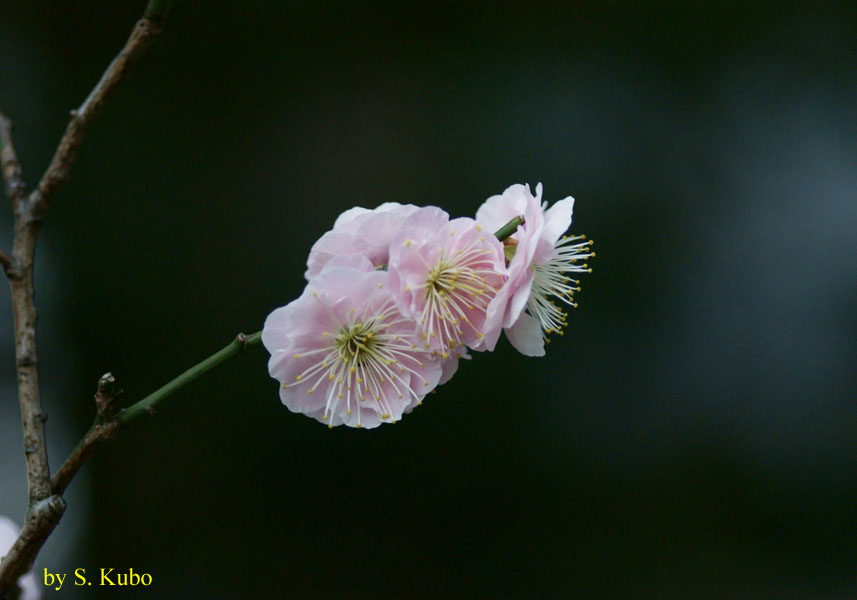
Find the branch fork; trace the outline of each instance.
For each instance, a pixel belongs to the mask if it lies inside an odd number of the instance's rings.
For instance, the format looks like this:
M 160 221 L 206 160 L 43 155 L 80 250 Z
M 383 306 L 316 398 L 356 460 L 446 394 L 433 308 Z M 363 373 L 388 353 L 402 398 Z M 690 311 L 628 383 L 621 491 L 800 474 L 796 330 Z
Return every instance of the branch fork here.
M 145 13 L 135 26 L 126 44 L 108 67 L 101 79 L 80 107 L 71 113 L 71 118 L 48 168 L 31 194 L 26 194 L 19 161 L 12 140 L 12 122 L 0 111 L 0 163 L 7 197 L 11 201 L 14 217 L 14 237 L 11 255 L 0 249 L 0 265 L 10 282 L 13 308 L 17 374 L 29 492 L 29 507 L 25 524 L 13 547 L 0 563 L 0 598 L 25 573 L 66 509 L 61 495 L 76 470 L 64 470 L 69 460 L 52 480 L 47 455 L 44 424 L 45 416 L 40 401 L 35 331 L 37 316 L 34 299 L 33 264 L 36 242 L 41 221 L 58 187 L 67 180 L 78 149 L 89 127 L 110 95 L 160 33 L 173 0 L 149 0 Z M 99 416 L 104 422 L 93 426 L 72 455 L 81 450 L 81 463 L 96 444 L 110 436 L 118 426 L 112 416 L 112 402 L 106 399 L 113 394 L 99 385 L 102 402 L 98 404 Z

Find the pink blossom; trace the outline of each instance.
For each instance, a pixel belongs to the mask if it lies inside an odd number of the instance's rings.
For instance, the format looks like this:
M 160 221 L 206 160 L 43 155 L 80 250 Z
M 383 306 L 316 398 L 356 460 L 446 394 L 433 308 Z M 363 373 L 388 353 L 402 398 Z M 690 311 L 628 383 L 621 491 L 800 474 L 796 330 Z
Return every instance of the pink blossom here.
M 388 272 L 375 271 L 366 257 L 339 257 L 310 281 L 300 298 L 272 312 L 266 320 L 262 334 L 263 343 L 270 353 L 269 370 L 271 376 L 281 382 L 280 395 L 283 402 L 291 411 L 306 414 L 332 427 L 338 425 L 371 428 L 386 422 L 394 423 L 411 410 L 438 384 L 442 369 L 441 360 L 419 344 L 413 320 L 403 317 L 392 298 Z M 352 261 L 352 266 L 341 266 Z
M 513 346 L 527 356 L 543 356 L 548 333 L 562 334 L 567 314 L 555 303 L 555 299 L 574 308 L 573 293 L 579 290 L 579 281 L 570 279 L 567 274 L 591 271 L 587 265 L 577 263 L 595 254 L 590 249 L 591 242 L 583 242 L 584 236 L 561 237 L 571 224 L 574 199 L 569 197 L 556 203 L 547 210 L 547 203 L 541 203 L 542 186 L 538 183 L 534 197 L 528 185 L 515 184 L 509 187 L 500 195 L 492 196 L 477 210 L 477 220 L 494 229 L 498 229 L 516 215 L 525 214 L 525 222 L 510 239 L 515 242 L 514 253 L 508 265 L 509 277 L 488 308 L 488 328 L 494 332 L 500 323 Z M 486 349 L 493 350 L 496 338 L 486 338 Z
M 19 528 L 13 521 L 4 516 L 0 515 L 0 559 L 7 554 L 14 544 L 19 534 Z M 21 592 L 19 598 L 22 600 L 39 600 L 43 597 L 32 569 L 17 580 Z
M 502 195 L 491 196 L 477 211 L 476 219 L 492 231 L 496 231 L 516 216 L 524 215 L 524 222 L 509 239 L 517 245 L 508 247 L 513 249 L 514 254 L 508 265 L 508 279 L 489 306 L 487 319 L 490 331 L 497 333 L 485 339 L 486 349 L 493 350 L 499 337 L 500 328 L 510 327 L 518 320 L 527 303 L 530 293 L 534 272 L 528 268 L 534 257 L 544 225 L 544 212 L 540 204 L 542 189 L 541 184 L 537 185 L 535 198 L 531 193 L 528 185 L 515 184 L 506 189 Z
M 448 214 L 436 207 L 424 207 L 416 211 L 403 222 L 399 233 L 392 241 L 389 260 L 390 283 L 395 301 L 403 315 L 415 320 L 419 325 L 424 348 L 438 351 L 445 360 L 453 349 L 457 355 L 466 345 L 478 349 L 484 337 L 499 335 L 499 322 L 495 333 L 486 329 L 486 309 L 507 276 L 502 246 L 490 231 L 472 219 L 461 218 L 450 221 Z
M 324 234 L 312 247 L 307 262 L 308 268 L 305 274 L 307 280 L 319 274 L 331 258 L 336 256 L 361 255 L 369 259 L 376 268 L 388 263 L 390 242 L 397 233 L 403 221 L 416 210 L 416 206 L 390 202 L 383 204 L 372 210 L 360 207 L 355 207 L 344 212 L 336 219 L 333 229 Z

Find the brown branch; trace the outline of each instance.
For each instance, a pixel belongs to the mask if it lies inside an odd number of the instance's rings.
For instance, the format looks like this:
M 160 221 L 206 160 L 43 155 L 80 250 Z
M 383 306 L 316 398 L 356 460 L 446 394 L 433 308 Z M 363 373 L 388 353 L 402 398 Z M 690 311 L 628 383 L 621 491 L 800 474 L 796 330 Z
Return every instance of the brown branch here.
M 51 492 L 50 478 L 44 433 L 43 415 L 39 394 L 35 331 L 37 316 L 34 302 L 33 261 L 39 226 L 46 209 L 58 186 L 68 178 L 69 170 L 87 130 L 110 94 L 128 74 L 132 66 L 161 31 L 162 22 L 143 17 L 136 25 L 123 49 L 110 65 L 98 83 L 78 110 L 73 112 L 72 118 L 49 166 L 38 186 L 16 212 L 15 235 L 10 266 L 15 266 L 15 278 L 9 278 L 12 290 L 19 392 L 31 504 L 47 497 Z M 14 182 L 20 171 L 11 141 L 7 119 L 0 128 L 3 132 L 4 176 Z
M 36 329 L 37 313 L 34 302 L 33 261 L 40 223 L 58 187 L 68 179 L 70 169 L 85 135 L 93 120 L 103 107 L 106 100 L 161 31 L 171 0 L 149 0 L 144 17 L 137 23 L 124 47 L 108 67 L 101 79 L 80 107 L 74 112 L 53 158 L 36 189 L 25 199 L 20 176 L 20 166 L 11 141 L 11 122 L 0 114 L 0 158 L 8 192 L 14 202 L 15 216 L 13 249 L 11 257 L 4 255 L 0 260 L 9 277 L 13 306 L 17 375 L 29 489 L 29 510 L 26 524 L 13 548 L 0 564 L 0 597 L 28 569 L 44 542 L 51 533 L 66 507 L 62 498 L 54 494 L 47 455 L 44 425 L 46 418 L 40 401 L 36 346 Z M 88 433 L 82 442 L 80 465 L 96 444 L 84 444 L 90 437 Z M 76 470 L 63 472 L 57 488 L 64 490 Z
M 111 373 L 107 373 L 99 379 L 95 399 L 98 416 L 95 422 L 75 448 L 52 479 L 51 485 L 54 494 L 62 495 L 73 478 L 98 445 L 114 436 L 121 426 L 114 418 L 116 410 L 114 389 L 115 379 Z
M 12 201 L 16 216 L 24 199 L 24 192 L 25 186 L 21 174 L 21 167 L 12 142 L 12 122 L 0 111 L 0 158 L 7 197 Z
M 27 211 L 16 219 L 12 258 L 15 264 L 15 277 L 10 277 L 13 310 L 18 392 L 24 438 L 24 448 L 27 466 L 30 505 L 51 496 L 50 477 L 44 431 L 44 417 L 39 392 L 36 341 L 36 329 L 37 313 L 34 302 L 33 269 L 33 256 L 35 245 L 35 229 Z
M 71 112 L 71 119 L 49 166 L 37 187 L 30 196 L 30 203 L 35 215 L 39 217 L 43 216 L 46 209 L 58 187 L 68 179 L 71 166 L 76 157 L 78 149 L 95 116 L 100 112 L 109 96 L 123 79 L 127 77 L 133 66 L 161 32 L 163 23 L 161 19 L 152 19 L 147 16 L 138 21 L 124 47 L 108 67 L 101 79 L 80 107 Z
M 90 428 L 63 464 L 52 480 L 52 486 L 54 493 L 59 495 L 63 494 L 72 479 L 83 465 L 92 455 L 97 447 L 103 442 L 113 438 L 120 428 L 120 424 L 115 421 L 96 423 Z
M 18 577 L 29 569 L 39 551 L 59 521 L 66 507 L 66 503 L 60 496 L 54 495 L 46 498 L 31 506 L 27 514 L 25 525 L 15 543 L 0 563 L 0 595 L 17 581 Z

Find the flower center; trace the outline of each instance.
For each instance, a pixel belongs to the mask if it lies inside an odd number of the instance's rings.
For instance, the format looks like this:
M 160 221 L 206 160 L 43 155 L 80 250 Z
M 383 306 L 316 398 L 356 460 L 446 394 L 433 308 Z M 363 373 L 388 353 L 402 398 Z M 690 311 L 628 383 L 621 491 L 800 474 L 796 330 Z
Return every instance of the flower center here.
M 356 323 L 343 325 L 335 340 L 335 346 L 342 361 L 363 365 L 368 357 L 378 352 L 378 343 L 375 337 L 375 328 L 361 322 Z
M 353 408 L 357 414 L 357 426 L 361 427 L 361 407 L 367 402 L 374 404 L 376 412 L 385 420 L 392 419 L 393 403 L 401 403 L 405 395 L 417 401 L 422 397 L 413 387 L 425 387 L 429 385 L 419 369 L 424 367 L 423 359 L 430 354 L 410 342 L 408 336 L 392 332 L 391 328 L 407 322 L 398 312 L 393 302 L 389 301 L 374 314 L 366 312 L 354 322 L 351 317 L 341 325 L 338 334 L 333 338 L 329 332 L 321 332 L 318 348 L 293 355 L 296 361 L 314 357 L 292 383 L 283 384 L 283 388 L 307 384 L 306 393 L 311 395 L 318 390 L 325 394 L 324 417 L 325 421 L 344 404 L 346 414 L 350 415 Z
M 441 254 L 437 261 L 429 270 L 425 283 L 426 303 L 419 320 L 427 348 L 432 346 L 428 338 L 439 338 L 442 358 L 447 358 L 446 349 L 464 345 L 462 341 L 463 331 L 462 322 L 471 327 L 476 328 L 469 318 L 474 310 L 485 312 L 488 303 L 496 290 L 488 285 L 486 277 L 494 274 L 493 267 L 484 254 L 489 251 L 480 247 L 472 247 L 458 251 L 450 257 Z M 477 332 L 477 336 L 481 338 L 483 333 Z
M 454 265 L 441 258 L 430 270 L 428 275 L 426 289 L 426 296 L 428 300 L 432 294 L 444 294 L 454 290 L 457 277 Z

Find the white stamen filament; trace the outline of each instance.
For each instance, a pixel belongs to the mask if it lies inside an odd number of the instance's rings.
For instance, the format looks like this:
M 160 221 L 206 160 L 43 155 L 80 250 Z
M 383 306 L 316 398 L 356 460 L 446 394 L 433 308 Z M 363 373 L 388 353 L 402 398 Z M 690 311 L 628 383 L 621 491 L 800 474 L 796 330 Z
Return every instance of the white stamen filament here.
M 531 265 L 534 275 L 531 291 L 526 308 L 528 313 L 539 321 L 547 341 L 547 334 L 554 333 L 563 334 L 562 328 L 567 325 L 567 314 L 550 298 L 557 298 L 568 306 L 577 307 L 573 299 L 573 293 L 580 290 L 579 281 L 568 277 L 567 274 L 592 272 L 586 263 L 578 264 L 578 262 L 596 255 L 591 250 L 592 241 L 583 241 L 586 236 L 565 236 L 554 244 L 554 252 L 548 261 L 541 265 Z

